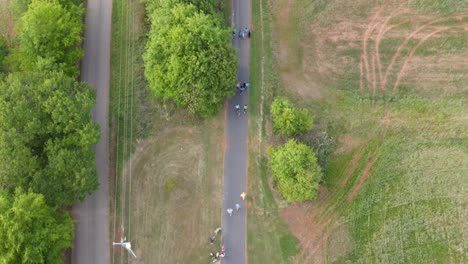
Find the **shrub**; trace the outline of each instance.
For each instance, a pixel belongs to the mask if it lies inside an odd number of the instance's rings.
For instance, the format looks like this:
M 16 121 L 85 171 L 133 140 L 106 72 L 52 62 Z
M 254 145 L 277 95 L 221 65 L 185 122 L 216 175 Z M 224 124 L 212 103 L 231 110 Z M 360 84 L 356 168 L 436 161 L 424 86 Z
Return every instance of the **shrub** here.
M 271 112 L 273 120 L 273 127 L 276 132 L 282 135 L 292 136 L 300 134 L 311 129 L 313 124 L 313 116 L 305 109 L 298 109 L 293 106 L 289 101 L 283 98 L 276 98 L 273 102 L 271 108 Z
M 306 145 L 298 143 L 294 140 L 290 140 L 285 144 L 275 149 L 271 147 L 268 151 L 269 157 L 269 164 L 274 178 L 281 193 L 288 202 L 311 200 L 315 198 L 316 196 L 319 183 L 322 177 L 322 173 L 317 161 L 316 157 L 310 148 Z

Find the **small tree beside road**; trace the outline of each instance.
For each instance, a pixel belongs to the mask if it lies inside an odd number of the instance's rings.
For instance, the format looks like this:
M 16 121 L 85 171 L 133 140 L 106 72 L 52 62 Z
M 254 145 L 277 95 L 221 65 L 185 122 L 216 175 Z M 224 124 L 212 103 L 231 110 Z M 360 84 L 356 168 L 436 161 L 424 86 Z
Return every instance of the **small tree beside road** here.
M 270 158 L 269 161 L 270 168 L 279 190 L 285 199 L 289 202 L 311 200 L 315 198 L 322 175 L 321 169 L 317 163 L 317 159 L 311 149 L 306 145 L 298 143 L 294 140 L 290 140 L 285 144 L 277 148 L 269 148 L 268 153 Z
M 273 127 L 276 132 L 282 135 L 292 136 L 297 135 L 310 130 L 313 124 L 313 116 L 305 109 L 297 109 L 286 99 L 279 97 L 272 102 L 271 108 L 271 112 L 273 120 Z

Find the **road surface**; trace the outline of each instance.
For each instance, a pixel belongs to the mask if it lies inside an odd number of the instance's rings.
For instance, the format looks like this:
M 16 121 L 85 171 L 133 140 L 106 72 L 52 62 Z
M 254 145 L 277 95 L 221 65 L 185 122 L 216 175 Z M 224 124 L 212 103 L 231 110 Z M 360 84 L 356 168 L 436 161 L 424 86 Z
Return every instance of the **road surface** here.
M 247 175 L 247 138 L 248 116 L 243 114 L 239 118 L 235 111 L 235 105 L 238 104 L 243 108 L 244 104 L 248 105 L 248 92 L 245 92 L 241 95 L 238 94 L 229 100 L 226 116 L 226 145 L 224 165 L 224 195 L 222 219 L 222 231 L 223 243 L 226 247 L 226 252 L 227 256 L 223 259 L 223 264 L 242 264 L 247 263 L 246 244 L 246 208 L 245 203 L 239 195 L 243 192 L 247 192 L 246 179 Z M 233 40 L 234 47 L 238 49 L 238 56 L 239 60 L 238 71 L 238 79 L 240 83 L 249 81 L 249 69 L 250 39 L 240 39 L 236 37 Z M 237 30 L 242 29 L 251 25 L 251 0 L 232 0 L 233 20 L 234 26 Z M 233 215 L 229 216 L 227 212 L 227 208 L 235 209 Z M 235 206 L 236 202 L 241 205 L 241 209 L 237 212 Z M 249 89 L 255 89 L 254 86 Z
M 79 204 L 74 206 L 75 229 L 74 247 L 72 253 L 72 264 L 109 264 L 110 260 L 109 221 L 108 176 L 109 141 L 108 136 L 109 94 L 111 37 L 111 22 L 112 0 L 87 0 L 86 24 L 84 46 L 84 56 L 81 68 L 81 80 L 89 84 L 97 90 L 97 104 L 92 113 L 95 121 L 99 124 L 101 131 L 101 137 L 99 143 L 95 146 L 96 154 L 97 172 L 99 179 L 99 189 Z

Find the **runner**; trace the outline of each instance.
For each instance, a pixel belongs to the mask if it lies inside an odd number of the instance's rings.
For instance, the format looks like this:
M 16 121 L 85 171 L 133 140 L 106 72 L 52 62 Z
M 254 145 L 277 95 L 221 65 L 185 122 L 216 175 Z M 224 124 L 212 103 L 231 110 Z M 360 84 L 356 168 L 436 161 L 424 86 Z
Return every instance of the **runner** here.
M 240 116 L 240 105 L 238 104 L 235 105 L 235 110 L 238 116 Z

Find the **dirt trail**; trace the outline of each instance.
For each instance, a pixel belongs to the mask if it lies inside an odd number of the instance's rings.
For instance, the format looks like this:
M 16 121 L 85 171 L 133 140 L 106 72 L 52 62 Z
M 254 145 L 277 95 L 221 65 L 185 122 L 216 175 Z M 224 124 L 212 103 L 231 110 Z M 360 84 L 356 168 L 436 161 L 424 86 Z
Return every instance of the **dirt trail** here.
M 392 96 L 396 95 L 397 88 L 399 85 L 402 77 L 404 76 L 406 68 L 408 64 L 412 59 L 414 55 L 414 54 L 421 45 L 428 39 L 436 34 L 444 31 L 449 29 L 449 27 L 443 27 L 428 34 L 419 41 L 416 46 L 412 49 L 407 57 L 404 62 L 397 76 L 397 78 L 392 91 Z
M 364 66 L 366 73 L 366 78 L 368 86 L 371 82 L 370 77 L 370 71 L 369 67 L 367 50 L 368 40 L 371 34 L 379 24 L 377 22 L 380 17 L 381 14 L 389 3 L 389 1 L 385 1 L 385 2 L 376 12 L 371 19 L 371 20 L 367 27 L 363 37 L 361 47 L 362 47 L 362 51 L 360 63 L 360 69 L 363 69 L 362 64 L 364 64 Z M 361 86 L 362 85 L 359 89 L 364 90 L 363 82 L 361 82 Z M 363 71 L 361 71 L 360 74 L 360 78 L 363 79 Z M 369 85 L 367 89 L 370 89 Z
M 381 82 L 381 90 L 384 91 L 386 86 L 389 75 L 400 54 L 402 50 L 414 36 L 429 26 L 442 21 L 446 19 L 453 18 L 458 18 L 461 16 L 459 15 L 455 15 L 453 16 L 449 16 L 442 18 L 437 18 L 430 21 L 424 24 L 415 30 L 406 37 L 402 43 L 401 43 L 392 57 L 390 63 L 387 67 L 385 74 L 382 81 Z
M 407 9 L 403 9 L 405 2 L 402 2 L 397 9 L 394 10 L 385 20 L 382 24 L 376 38 L 374 48 L 374 53 L 377 59 L 376 64 L 378 69 L 379 79 L 381 91 L 383 91 L 382 88 L 382 64 L 380 60 L 380 44 L 385 33 L 389 31 L 394 28 L 406 23 L 407 23 L 407 21 L 398 23 L 398 24 L 390 26 L 387 26 L 391 19 L 408 11 Z
M 375 150 L 372 154 L 370 159 L 366 165 L 360 178 L 358 183 L 348 195 L 348 201 L 352 201 L 352 200 L 359 192 L 361 188 L 369 176 L 370 169 L 372 168 L 376 160 L 376 152 Z

